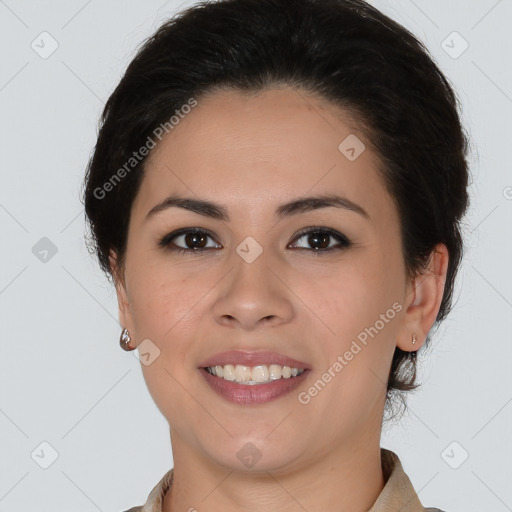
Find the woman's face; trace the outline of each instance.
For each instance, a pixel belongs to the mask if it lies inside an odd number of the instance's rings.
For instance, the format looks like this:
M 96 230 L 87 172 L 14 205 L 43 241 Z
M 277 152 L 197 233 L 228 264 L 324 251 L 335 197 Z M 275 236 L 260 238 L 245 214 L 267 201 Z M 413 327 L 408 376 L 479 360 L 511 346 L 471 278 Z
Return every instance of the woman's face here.
M 143 374 L 153 399 L 170 425 L 174 452 L 181 450 L 237 470 L 249 468 L 244 456 L 256 454 L 258 470 L 276 470 L 309 464 L 315 459 L 337 453 L 335 447 L 351 450 L 379 438 L 389 368 L 397 341 L 411 339 L 405 319 L 414 295 L 405 274 L 398 213 L 376 170 L 379 162 L 368 141 L 349 123 L 342 110 L 303 91 L 283 87 L 248 96 L 231 90 L 205 95 L 162 140 L 148 157 L 143 183 L 132 207 L 125 263 L 125 286 L 118 286 L 121 325 L 128 328 L 136 346 L 146 339 Z M 308 369 L 297 388 L 265 403 L 238 403 L 218 394 L 206 381 L 202 364 L 213 355 L 230 350 L 271 351 L 303 362 Z M 202 214 L 172 205 L 147 216 L 150 211 L 171 195 L 217 204 L 228 216 L 222 221 L 206 208 Z M 279 210 L 281 205 L 315 196 L 340 196 L 358 206 L 351 209 L 340 205 Z M 167 239 L 167 247 L 158 244 L 166 235 L 183 228 L 199 228 L 208 232 L 204 237 L 183 233 Z M 316 228 L 312 236 L 297 234 L 303 229 L 316 226 L 333 231 L 331 235 Z

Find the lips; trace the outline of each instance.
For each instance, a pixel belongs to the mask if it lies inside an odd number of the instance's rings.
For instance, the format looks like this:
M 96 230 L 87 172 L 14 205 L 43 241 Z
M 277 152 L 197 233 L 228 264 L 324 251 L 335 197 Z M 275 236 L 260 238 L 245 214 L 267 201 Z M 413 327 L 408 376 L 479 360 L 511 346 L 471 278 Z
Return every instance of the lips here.
M 247 385 L 225 380 L 212 375 L 205 370 L 201 368 L 200 373 L 210 388 L 218 395 L 229 402 L 243 406 L 261 405 L 285 397 L 301 386 L 308 377 L 310 372 L 306 370 L 297 376 L 286 379 L 282 378 L 266 384 Z
M 283 366 L 287 366 L 300 369 L 311 369 L 311 366 L 306 363 L 284 355 L 272 351 L 258 350 L 249 351 L 245 350 L 233 350 L 216 354 L 208 358 L 199 365 L 199 369 L 214 366 L 224 366 L 228 364 L 237 365 L 254 366 L 263 364 L 268 365 L 273 363 Z

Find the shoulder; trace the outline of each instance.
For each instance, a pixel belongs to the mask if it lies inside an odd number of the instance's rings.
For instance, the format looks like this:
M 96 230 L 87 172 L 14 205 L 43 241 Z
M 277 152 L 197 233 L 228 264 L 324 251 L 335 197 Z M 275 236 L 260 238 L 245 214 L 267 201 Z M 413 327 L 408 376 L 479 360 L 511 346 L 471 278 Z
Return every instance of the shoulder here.
M 385 485 L 382 491 L 370 512 L 384 512 L 392 509 L 400 510 L 403 512 L 447 512 L 435 507 L 424 507 L 421 502 L 409 478 L 405 472 L 398 455 L 392 451 L 381 447 L 381 459 Z
M 162 509 L 162 502 L 164 496 L 171 486 L 173 482 L 174 471 L 173 468 L 168 471 L 164 475 L 151 491 L 148 496 L 145 504 L 140 506 L 136 506 L 124 511 L 125 512 L 160 512 Z

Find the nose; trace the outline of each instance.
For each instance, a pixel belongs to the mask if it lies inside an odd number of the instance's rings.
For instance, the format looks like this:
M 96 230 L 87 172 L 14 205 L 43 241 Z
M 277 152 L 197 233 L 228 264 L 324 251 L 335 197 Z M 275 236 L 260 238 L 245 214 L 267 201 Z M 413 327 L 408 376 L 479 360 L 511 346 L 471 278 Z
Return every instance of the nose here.
M 286 273 L 277 265 L 275 258 L 272 262 L 265 255 L 265 250 L 255 261 L 248 263 L 235 253 L 233 260 L 234 268 L 229 272 L 220 288 L 218 297 L 213 306 L 213 312 L 217 323 L 226 326 L 251 331 L 265 325 L 273 327 L 290 322 L 294 316 L 293 293 L 286 284 Z

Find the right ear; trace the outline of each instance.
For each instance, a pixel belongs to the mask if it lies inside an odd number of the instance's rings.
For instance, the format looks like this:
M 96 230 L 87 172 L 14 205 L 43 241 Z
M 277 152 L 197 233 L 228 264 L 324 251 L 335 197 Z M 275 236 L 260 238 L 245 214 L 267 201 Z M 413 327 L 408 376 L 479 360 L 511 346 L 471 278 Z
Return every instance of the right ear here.
M 115 282 L 118 305 L 118 311 L 119 321 L 122 328 L 126 328 L 133 334 L 133 324 L 131 312 L 123 271 L 118 266 L 118 259 L 117 254 L 111 249 L 109 256 L 110 269 Z

